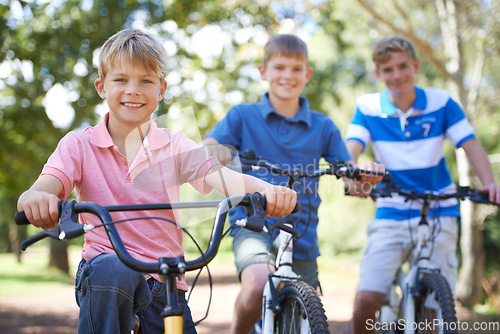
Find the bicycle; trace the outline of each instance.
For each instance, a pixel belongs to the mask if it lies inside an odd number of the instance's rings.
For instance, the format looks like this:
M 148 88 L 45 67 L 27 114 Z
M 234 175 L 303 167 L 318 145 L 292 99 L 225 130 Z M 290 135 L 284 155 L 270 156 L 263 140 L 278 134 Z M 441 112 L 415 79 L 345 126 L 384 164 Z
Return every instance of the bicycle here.
M 118 257 L 125 265 L 139 272 L 159 274 L 166 285 L 166 306 L 163 312 L 165 333 L 172 334 L 184 334 L 183 312 L 178 300 L 178 292 L 176 282 L 176 278 L 186 272 L 201 269 L 209 264 L 216 255 L 223 236 L 224 225 L 228 210 L 235 206 L 244 206 L 252 224 L 266 226 L 266 230 L 270 231 L 283 226 L 264 223 L 265 207 L 265 199 L 260 193 L 243 196 L 233 196 L 221 201 L 208 201 L 173 203 L 165 203 L 107 206 L 101 206 L 92 202 L 60 201 L 60 219 L 58 228 L 53 230 L 41 232 L 22 241 L 20 248 L 24 251 L 31 245 L 47 237 L 62 240 L 75 238 L 95 228 L 104 227 L 108 237 Z M 157 262 L 148 263 L 134 259 L 128 252 L 115 226 L 119 221 L 113 221 L 109 213 L 115 211 L 132 211 L 200 208 L 208 208 L 217 207 L 216 211 L 212 231 L 207 247 L 204 252 L 199 248 L 201 256 L 188 262 L 182 257 L 160 257 Z M 79 224 L 77 216 L 81 213 L 90 213 L 99 218 L 101 224 L 96 226 Z M 29 222 L 23 212 L 16 212 L 15 221 L 17 225 L 27 225 Z M 194 326 L 201 322 L 204 318 L 195 323 Z
M 292 223 L 284 223 L 284 228 L 281 229 L 276 242 L 278 251 L 275 263 L 276 271 L 270 275 L 264 289 L 262 303 L 261 334 L 281 333 L 329 333 L 327 318 L 320 298 L 315 289 L 305 282 L 292 270 L 293 258 L 293 239 L 300 238 L 293 228 Z M 338 178 L 345 177 L 356 179 L 360 178 L 361 173 L 371 173 L 379 175 L 380 173 L 362 170 L 341 162 L 331 164 L 326 168 L 317 168 L 313 170 L 294 170 L 269 162 L 261 157 L 256 156 L 255 151 L 245 150 L 242 154 L 238 154 L 240 161 L 238 167 L 243 171 L 255 171 L 262 169 L 288 178 L 287 182 L 288 188 L 295 189 L 299 184 L 299 180 L 305 182 L 305 179 L 317 178 L 323 175 L 334 175 Z M 257 232 L 266 231 L 260 227 L 248 226 L 248 222 L 237 221 L 235 224 Z M 391 179 L 389 173 L 384 172 L 384 181 L 387 182 Z M 302 214 L 300 205 L 297 214 Z M 307 187 L 303 186 L 307 193 Z M 259 332 L 258 326 L 255 332 Z
M 406 201 L 418 200 L 422 202 L 418 227 L 417 239 L 410 251 L 406 256 L 406 262 L 410 265 L 407 271 L 400 268 L 397 273 L 394 281 L 379 310 L 378 320 L 380 329 L 379 333 L 423 333 L 429 330 L 433 333 L 456 334 L 458 329 L 453 293 L 447 281 L 437 268 L 432 265 L 429 260 L 432 255 L 433 245 L 436 235 L 439 231 L 430 227 L 427 218 L 430 206 L 433 201 L 455 198 L 462 200 L 469 200 L 479 203 L 484 203 L 498 205 L 489 201 L 487 195 L 476 191 L 468 187 L 458 187 L 455 192 L 447 193 L 438 193 L 427 191 L 420 192 L 404 190 L 392 183 L 374 189 L 371 194 L 373 198 L 389 197 L 397 195 L 405 197 Z

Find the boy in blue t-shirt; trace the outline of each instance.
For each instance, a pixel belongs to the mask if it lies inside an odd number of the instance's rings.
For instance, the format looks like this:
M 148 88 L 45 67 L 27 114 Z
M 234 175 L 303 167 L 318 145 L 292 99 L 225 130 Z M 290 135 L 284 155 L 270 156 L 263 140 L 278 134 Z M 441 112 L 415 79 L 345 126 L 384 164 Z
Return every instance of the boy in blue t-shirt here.
M 240 153 L 247 149 L 254 150 L 258 156 L 270 161 L 299 170 L 318 168 L 320 159 L 324 158 L 329 162 L 351 160 L 338 128 L 328 116 L 310 109 L 306 98 L 299 95 L 313 74 L 313 69 L 308 65 L 307 46 L 302 40 L 293 35 L 278 35 L 270 38 L 265 47 L 264 62 L 258 67 L 262 79 L 269 83 L 269 90 L 257 104 L 240 104 L 230 109 L 227 114 L 206 137 L 204 142 L 223 163 L 231 161 L 231 156 L 220 144 L 234 146 Z M 237 269 L 241 282 L 241 290 L 236 301 L 231 332 L 240 334 L 249 332 L 261 316 L 262 300 L 262 293 L 270 271 L 275 269 L 268 263 L 275 264 L 271 253 L 272 235 L 261 234 L 238 228 L 234 234 L 233 247 Z M 294 243 L 294 258 L 293 269 L 305 281 L 314 287 L 318 285 L 318 271 L 316 259 L 319 255 L 317 233 L 319 197 L 317 192 L 318 178 L 307 181 L 307 188 L 311 193 L 309 199 L 303 189 L 296 189 L 298 194 L 297 202 L 301 208 L 301 219 L 298 223 L 298 233 L 304 236 Z M 253 175 L 273 184 L 286 185 L 287 178 L 260 170 Z M 368 193 L 360 191 L 356 195 L 366 198 L 372 185 L 380 182 L 380 177 L 364 176 L 362 182 L 369 182 Z M 230 211 L 230 223 L 244 217 L 244 212 L 236 208 Z M 379 169 L 375 163 L 368 163 L 362 168 L 369 169 Z
M 488 158 L 480 144 L 476 141 L 473 129 L 459 105 L 452 99 L 447 91 L 430 87 L 422 88 L 415 86 L 415 80 L 420 64 L 411 41 L 401 36 L 393 35 L 381 39 L 374 47 L 372 57 L 376 66 L 375 75 L 388 88 L 382 92 L 364 95 L 358 98 L 355 114 L 346 134 L 348 150 L 355 162 L 368 144 L 372 143 L 377 161 L 383 164 L 391 174 L 393 181 L 404 189 L 420 191 L 452 192 L 455 188 L 446 165 L 443 148 L 444 139 L 448 138 L 457 148 L 463 147 L 483 185 L 477 190 L 489 193 L 490 200 L 500 203 L 500 185 L 496 184 Z M 353 333 L 370 333 L 366 325 L 375 319 L 375 314 L 389 288 L 404 257 L 404 253 L 410 245 L 409 236 L 417 234 L 421 203 L 406 200 L 401 196 L 377 199 L 376 218 L 369 223 L 367 230 L 369 239 L 360 267 L 360 276 L 353 317 Z M 458 203 L 456 199 L 433 202 L 429 215 L 429 224 L 441 228 L 435 240 L 434 249 L 430 262 L 439 268 L 453 291 L 457 275 L 456 245 L 458 238 Z

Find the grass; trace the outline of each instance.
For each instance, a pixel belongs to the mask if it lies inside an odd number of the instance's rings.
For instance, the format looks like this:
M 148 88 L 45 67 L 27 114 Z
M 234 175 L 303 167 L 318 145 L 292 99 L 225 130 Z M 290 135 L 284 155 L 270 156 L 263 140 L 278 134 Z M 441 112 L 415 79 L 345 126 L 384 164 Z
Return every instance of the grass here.
M 49 259 L 48 249 L 43 247 L 33 247 L 22 253 L 21 262 L 18 262 L 17 257 L 13 254 L 8 253 L 0 254 L 0 296 L 17 296 L 33 294 L 56 289 L 62 286 L 73 285 L 74 280 L 74 276 L 79 259 L 79 250 L 76 248 L 70 248 L 70 275 L 64 273 L 57 269 L 48 267 Z

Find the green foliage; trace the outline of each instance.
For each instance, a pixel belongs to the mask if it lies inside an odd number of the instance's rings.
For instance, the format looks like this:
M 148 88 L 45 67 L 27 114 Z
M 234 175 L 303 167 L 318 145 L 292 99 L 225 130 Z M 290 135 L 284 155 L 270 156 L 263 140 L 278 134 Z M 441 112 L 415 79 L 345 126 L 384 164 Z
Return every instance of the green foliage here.
M 383 88 L 373 77 L 370 50 L 375 40 L 393 31 L 359 5 L 361 1 L 272 2 L 264 0 L 255 2 L 206 0 L 130 1 L 83 1 L 67 0 L 58 2 L 14 1 L 0 1 L 0 21 L 5 28 L 0 31 L 0 63 L 9 72 L 0 76 L 0 144 L 0 232 L 0 249 L 7 249 L 7 224 L 11 224 L 17 197 L 32 184 L 59 140 L 67 131 L 95 124 L 100 117 L 98 111 L 102 101 L 95 92 L 94 81 L 97 77 L 96 61 L 99 48 L 107 38 L 122 28 L 135 27 L 151 31 L 163 41 L 170 57 L 170 71 L 166 96 L 155 116 L 165 116 L 166 125 L 186 132 L 198 142 L 227 111 L 232 105 L 243 102 L 257 102 L 265 88 L 256 69 L 261 60 L 263 46 L 269 35 L 282 32 L 283 27 L 293 25 L 292 32 L 299 33 L 308 43 L 310 61 L 314 74 L 304 93 L 312 108 L 329 115 L 344 133 L 352 116 L 356 97 Z M 485 49 L 485 62 L 475 124 L 478 137 L 489 154 L 500 154 L 500 105 L 497 99 L 500 63 L 498 55 L 499 20 L 493 14 L 499 3 L 468 0 L 459 4 L 468 10 L 461 11 L 470 28 L 463 39 L 464 65 L 468 69 L 473 67 L 479 48 Z M 364 242 L 364 227 L 373 214 L 373 207 L 364 200 L 344 197 L 338 187 L 340 182 L 324 178 L 321 187 L 323 203 L 320 213 L 321 250 L 323 254 L 358 253 Z M 378 0 L 371 2 L 374 9 L 382 9 L 397 29 L 406 29 L 411 25 L 420 39 L 431 43 L 439 60 L 446 59 L 434 1 L 403 2 L 399 0 Z M 72 94 L 70 104 L 75 116 L 66 128 L 58 128 L 48 116 L 44 100 L 49 90 L 59 84 Z M 418 84 L 445 88 L 445 79 L 421 51 L 417 50 L 422 63 Z M 194 233 L 199 237 L 206 236 L 205 223 L 191 223 L 187 217 L 188 224 L 201 226 Z M 446 155 L 455 176 L 453 150 L 450 146 Z M 209 52 L 206 41 L 220 47 L 216 52 Z M 464 80 L 468 83 L 472 74 L 468 71 Z

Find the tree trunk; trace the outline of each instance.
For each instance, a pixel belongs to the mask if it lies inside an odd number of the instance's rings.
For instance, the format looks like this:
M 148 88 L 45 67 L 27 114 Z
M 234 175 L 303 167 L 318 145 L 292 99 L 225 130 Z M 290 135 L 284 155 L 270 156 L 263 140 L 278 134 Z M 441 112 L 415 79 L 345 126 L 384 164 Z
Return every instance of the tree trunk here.
M 460 243 L 462 259 L 460 269 L 460 273 L 456 287 L 456 297 L 464 306 L 471 307 L 477 302 L 482 290 L 481 281 L 482 281 L 485 264 L 485 255 L 483 245 L 483 225 L 484 217 L 478 214 L 478 207 L 470 201 L 463 201 L 461 204 L 461 230 Z M 465 186 L 471 185 L 472 173 L 466 156 L 464 150 L 457 150 L 457 165 L 459 173 L 460 185 Z
M 460 240 L 462 260 L 459 277 L 456 288 L 456 296 L 465 306 L 471 306 L 476 303 L 481 292 L 481 285 L 484 269 L 484 252 L 483 248 L 482 223 L 477 213 L 477 206 L 470 202 L 464 200 L 461 204 L 461 233 Z M 448 80 L 448 86 L 452 97 L 460 103 L 472 124 L 474 115 L 469 115 L 469 108 L 467 92 L 463 83 L 463 53 L 461 48 L 460 23 L 457 13 L 455 0 L 435 0 L 436 6 L 440 20 L 446 58 L 446 67 L 448 71 L 455 80 Z M 472 172 L 467 158 L 463 150 L 457 150 L 457 163 L 459 182 L 462 186 L 472 185 Z
M 50 254 L 49 267 L 55 267 L 66 273 L 69 273 L 69 267 L 67 247 L 67 243 L 64 241 L 59 241 L 54 239 L 50 239 Z
M 18 262 L 20 263 L 22 259 L 21 254 L 22 256 L 22 253 L 20 247 L 20 242 L 26 238 L 27 236 L 26 227 L 24 226 L 18 226 L 14 224 L 10 224 L 9 227 L 9 235 L 8 233 L 10 247 L 9 251 L 15 254 L 16 254 Z

